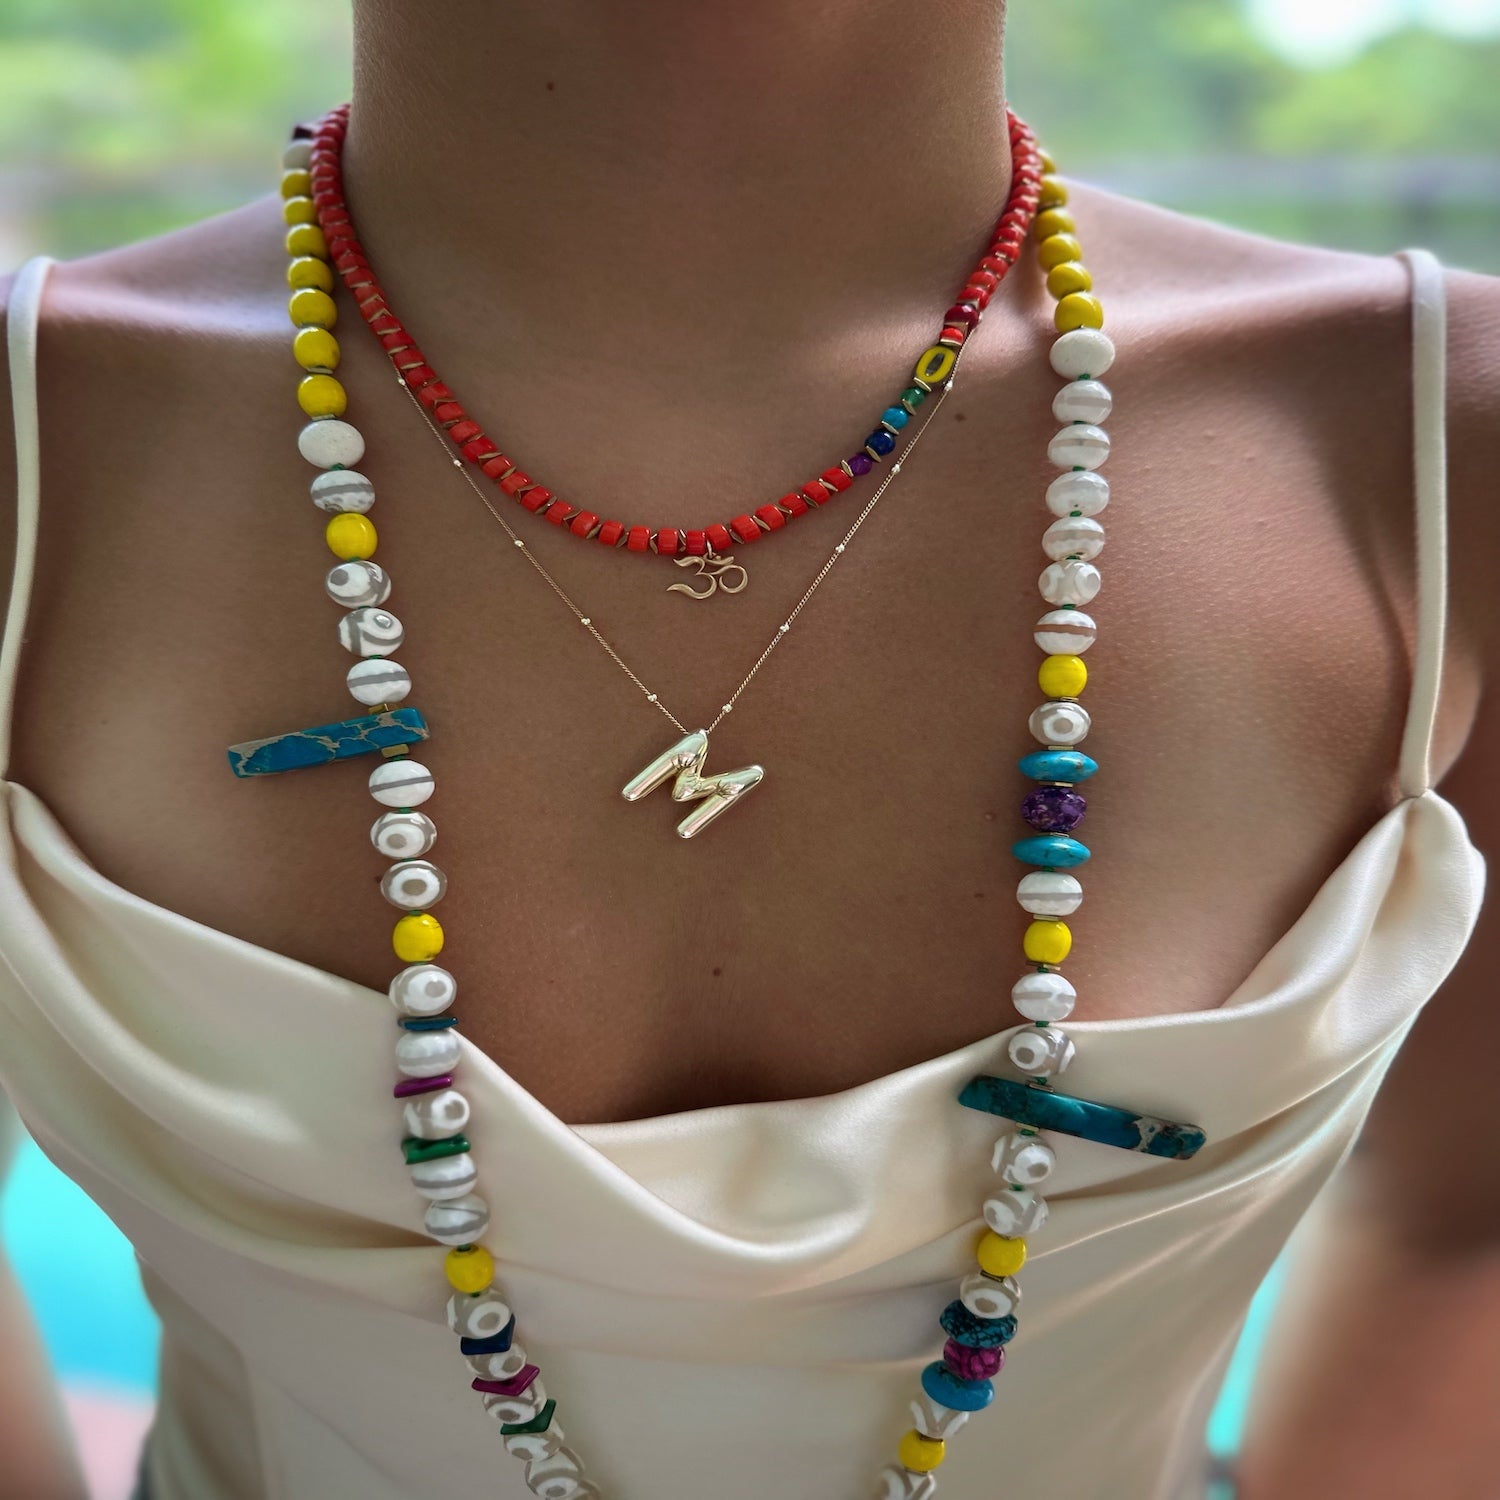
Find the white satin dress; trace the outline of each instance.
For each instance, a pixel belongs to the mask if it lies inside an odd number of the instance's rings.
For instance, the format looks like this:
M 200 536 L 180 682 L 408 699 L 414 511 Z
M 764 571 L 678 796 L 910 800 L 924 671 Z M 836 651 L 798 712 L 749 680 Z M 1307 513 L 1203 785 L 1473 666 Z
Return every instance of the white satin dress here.
M 442 1311 L 448 1289 L 390 1130 L 391 1009 L 384 995 L 186 919 L 117 887 L 91 867 L 33 791 L 0 778 L 0 1079 L 43 1151 L 98 1201 L 134 1244 L 163 1327 L 160 1405 L 145 1464 L 153 1500 L 526 1500 L 522 1473 L 473 1395 Z M 998 1122 L 954 1101 L 974 1073 L 1006 1073 L 1005 1032 L 829 1097 L 701 1109 L 623 1123 L 569 1127 L 469 1043 L 462 1062 L 480 1190 L 499 1208 L 487 1239 L 567 1435 L 608 1500 L 864 1500 L 908 1422 L 907 1403 L 942 1338 L 936 1319 L 971 1263 Z M 1445 609 L 1444 320 L 1441 271 L 1421 252 L 1406 254 L 1413 279 L 1419 623 L 1397 805 L 1367 831 L 1284 936 L 1216 1009 L 1128 1020 L 1068 1022 L 1080 1045 L 1066 1091 L 1203 1125 L 1210 1143 L 1191 1161 L 1166 1161 L 1063 1137 L 1047 1192 L 1053 1213 L 1026 1266 L 1021 1326 L 993 1405 L 958 1434 L 938 1478 L 943 1500 L 991 1500 L 1019 1493 L 1065 1500 L 1182 1500 L 1203 1495 L 1204 1423 L 1250 1299 L 1289 1233 L 1350 1148 L 1393 1053 L 1468 941 L 1481 900 L 1485 869 L 1457 811 L 1428 785 Z M 0 777 L 27 600 L 40 494 L 34 372 L 35 324 L 47 263 L 32 262 L 17 285 L 9 322 L 20 479 L 20 561 L 0 658 Z

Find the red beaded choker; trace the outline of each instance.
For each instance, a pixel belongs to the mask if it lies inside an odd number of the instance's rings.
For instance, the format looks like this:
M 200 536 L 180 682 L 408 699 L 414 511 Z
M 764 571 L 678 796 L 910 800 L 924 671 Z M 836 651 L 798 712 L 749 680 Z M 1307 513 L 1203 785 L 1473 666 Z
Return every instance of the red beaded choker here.
M 346 103 L 330 112 L 313 130 L 309 190 L 331 261 L 398 372 L 461 455 L 527 509 L 579 537 L 634 552 L 674 556 L 712 556 L 753 541 L 844 491 L 896 450 L 897 435 L 932 390 L 950 380 L 958 355 L 998 286 L 1018 258 L 1038 206 L 1043 163 L 1030 127 L 1007 110 L 1012 158 L 1012 186 L 993 241 L 944 316 L 939 338 L 918 360 L 912 380 L 856 453 L 775 501 L 700 529 L 656 527 L 619 521 L 573 506 L 530 477 L 471 417 L 424 357 L 416 341 L 394 313 L 358 238 L 342 190 L 341 152 L 350 110 Z

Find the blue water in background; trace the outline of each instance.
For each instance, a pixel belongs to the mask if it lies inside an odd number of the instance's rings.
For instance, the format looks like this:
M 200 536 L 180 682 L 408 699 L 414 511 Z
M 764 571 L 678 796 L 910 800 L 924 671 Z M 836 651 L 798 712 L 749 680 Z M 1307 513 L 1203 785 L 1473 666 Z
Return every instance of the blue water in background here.
M 131 1246 L 99 1208 L 28 1140 L 21 1145 L 0 1203 L 0 1239 L 34 1311 L 60 1380 L 150 1395 L 154 1388 L 158 1332 L 156 1320 L 142 1293 Z M 1252 1375 L 1283 1272 L 1279 1261 L 1256 1297 L 1209 1426 L 1208 1441 L 1214 1455 L 1226 1456 L 1238 1450 Z

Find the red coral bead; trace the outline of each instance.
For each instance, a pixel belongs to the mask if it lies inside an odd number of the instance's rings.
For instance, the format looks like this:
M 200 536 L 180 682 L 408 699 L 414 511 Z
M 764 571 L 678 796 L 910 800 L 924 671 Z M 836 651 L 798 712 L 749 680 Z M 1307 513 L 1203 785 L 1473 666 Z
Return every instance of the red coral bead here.
M 642 525 L 632 525 L 628 531 L 626 539 L 626 546 L 628 550 L 635 552 L 642 552 L 647 550 L 649 546 L 650 534 L 649 528 Z
M 733 539 L 727 527 L 721 524 L 715 524 L 706 528 L 707 540 L 714 549 L 719 552 L 727 552 L 731 550 L 733 545 Z
M 980 321 L 978 310 L 970 306 L 961 303 L 952 305 L 944 314 L 944 323 L 949 324 L 957 324 L 972 330 Z
M 596 537 L 597 541 L 608 546 L 613 546 L 625 532 L 624 524 L 614 520 L 607 520 L 602 525 Z
M 544 513 L 544 518 L 552 524 L 560 526 L 569 516 L 574 508 L 560 500 L 554 500 Z
M 981 289 L 987 293 L 993 293 L 998 286 L 1000 278 L 987 271 L 981 269 L 976 271 L 969 276 L 968 281 L 969 286 Z
M 769 504 L 759 507 L 755 512 L 755 516 L 765 523 L 770 530 L 781 529 L 786 523 L 786 517 L 780 509 L 774 504 Z
M 525 508 L 533 512 L 541 510 L 552 498 L 552 492 L 542 486 L 533 486 L 517 496 L 519 503 Z
M 960 301 L 971 303 L 982 310 L 988 305 L 990 298 L 990 293 L 987 288 L 971 283 L 964 288 L 960 295 Z
M 460 451 L 465 459 L 476 463 L 489 455 L 499 452 L 496 444 L 489 438 L 481 434 L 460 445 Z
M 822 472 L 819 477 L 822 482 L 834 491 L 841 492 L 848 489 L 853 483 L 852 477 L 840 467 L 836 466 Z
M 659 555 L 668 556 L 674 556 L 678 550 L 680 531 L 675 528 L 660 528 L 656 534 L 656 549 Z
M 801 486 L 800 492 L 811 504 L 820 505 L 830 498 L 830 490 L 819 480 L 813 480 Z
M 753 518 L 747 514 L 741 514 L 731 520 L 730 525 L 735 535 L 743 542 L 748 543 L 760 537 L 760 529 Z
M 461 405 L 453 401 L 438 401 L 432 412 L 433 418 L 441 425 L 447 426 L 464 419 L 466 414 Z M 426 387 L 416 394 L 427 405 L 427 398 L 434 387 Z
M 574 534 L 586 537 L 600 519 L 596 513 L 581 510 L 569 523 L 569 528 Z
M 788 514 L 794 517 L 806 513 L 810 508 L 808 502 L 800 493 L 792 492 L 782 496 L 779 505 L 786 510 Z
M 701 556 L 707 553 L 707 534 L 702 530 L 689 529 L 685 533 L 683 550 L 685 554 Z
M 448 431 L 449 438 L 456 443 L 461 444 L 474 437 L 482 435 L 482 429 L 471 419 L 466 418 L 455 423 Z
M 966 338 L 968 332 L 965 328 L 953 325 L 948 325 L 943 327 L 939 337 L 938 342 L 956 347 L 961 346 Z
M 483 473 L 492 480 L 499 480 L 512 465 L 511 460 L 501 452 L 484 460 L 480 466 Z
M 515 495 L 532 483 L 529 477 L 522 471 L 517 469 L 500 480 L 500 487 L 506 494 Z

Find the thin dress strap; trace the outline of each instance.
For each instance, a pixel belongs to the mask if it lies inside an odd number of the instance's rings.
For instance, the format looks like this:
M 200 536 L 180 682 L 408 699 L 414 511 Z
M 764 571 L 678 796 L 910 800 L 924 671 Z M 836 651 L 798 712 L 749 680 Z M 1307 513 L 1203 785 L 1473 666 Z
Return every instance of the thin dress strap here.
M 40 485 L 39 425 L 36 380 L 37 327 L 45 280 L 53 262 L 48 257 L 38 257 L 25 263 L 14 281 L 7 314 L 7 334 L 16 457 L 17 498 L 16 549 L 8 605 L 0 642 L 0 780 L 5 777 L 8 765 L 16 682 L 33 580 L 39 523 Z
M 1443 269 L 1431 253 L 1420 248 L 1399 251 L 1411 275 L 1413 375 L 1413 426 L 1417 611 L 1410 696 L 1400 753 L 1399 784 L 1403 797 L 1419 796 L 1431 786 L 1431 754 L 1442 667 L 1447 606 L 1447 490 L 1445 420 L 1446 390 L 1446 307 Z

